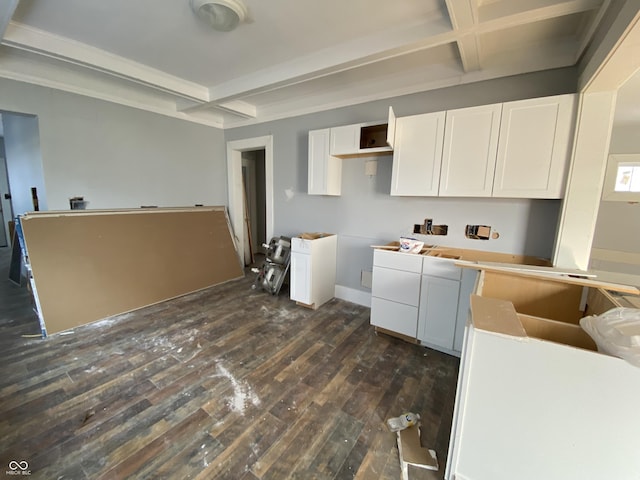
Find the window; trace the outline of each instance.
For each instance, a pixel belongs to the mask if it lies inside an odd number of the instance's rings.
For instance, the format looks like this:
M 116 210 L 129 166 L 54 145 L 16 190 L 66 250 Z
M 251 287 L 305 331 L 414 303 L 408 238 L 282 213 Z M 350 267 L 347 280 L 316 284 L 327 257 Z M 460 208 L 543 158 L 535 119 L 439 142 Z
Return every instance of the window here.
M 602 200 L 607 201 L 640 202 L 640 154 L 617 154 L 609 156 L 603 189 Z

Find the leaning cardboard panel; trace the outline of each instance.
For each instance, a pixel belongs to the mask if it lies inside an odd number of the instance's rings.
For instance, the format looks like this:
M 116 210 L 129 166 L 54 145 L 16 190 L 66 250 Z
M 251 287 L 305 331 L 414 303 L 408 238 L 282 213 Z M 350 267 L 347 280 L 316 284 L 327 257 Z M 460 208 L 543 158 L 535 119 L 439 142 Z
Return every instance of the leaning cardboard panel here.
M 41 212 L 25 215 L 22 220 L 27 249 L 46 327 L 48 333 L 55 333 L 117 314 L 126 312 L 240 277 L 243 273 L 231 234 L 225 207 L 200 207 L 193 209 L 160 209 L 60 212 Z

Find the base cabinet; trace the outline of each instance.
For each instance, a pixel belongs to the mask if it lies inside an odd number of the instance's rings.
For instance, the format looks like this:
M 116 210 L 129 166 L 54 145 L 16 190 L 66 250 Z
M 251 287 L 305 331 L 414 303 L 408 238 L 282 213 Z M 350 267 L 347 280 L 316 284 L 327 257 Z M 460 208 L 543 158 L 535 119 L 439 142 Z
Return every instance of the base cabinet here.
M 291 260 L 290 269 L 291 273 L 290 284 L 290 298 L 302 304 L 316 308 L 335 297 L 337 236 L 332 234 L 304 234 L 300 237 L 292 237 Z
M 375 250 L 374 259 L 372 289 L 371 324 L 375 326 L 416 339 L 422 263 L 420 256 Z
M 410 337 L 415 338 L 417 328 L 418 308 L 415 306 L 408 305 L 376 297 L 372 297 L 371 320 L 372 325 Z
M 466 332 L 458 380 L 452 428 L 445 475 L 446 480 L 475 479 L 505 480 L 636 479 L 640 471 L 640 416 L 637 411 L 640 394 L 640 369 L 621 359 L 603 354 L 577 340 L 586 335 L 572 320 L 562 321 L 519 314 L 511 301 L 479 296 L 472 299 L 472 319 Z M 581 299 L 555 295 L 562 280 L 537 279 L 536 292 L 561 315 L 566 310 L 577 311 Z M 512 277 L 512 284 L 517 287 L 518 278 Z M 525 284 L 531 286 L 531 278 Z
M 418 328 L 418 338 L 422 343 L 448 350 L 453 350 L 460 282 L 455 280 L 424 275 L 422 276 Z
M 476 273 L 464 274 L 451 260 L 375 249 L 374 256 L 371 314 L 371 325 L 418 340 L 424 345 L 448 353 L 458 355 L 462 347 L 462 334 L 466 324 L 469 302 L 469 295 L 475 282 Z

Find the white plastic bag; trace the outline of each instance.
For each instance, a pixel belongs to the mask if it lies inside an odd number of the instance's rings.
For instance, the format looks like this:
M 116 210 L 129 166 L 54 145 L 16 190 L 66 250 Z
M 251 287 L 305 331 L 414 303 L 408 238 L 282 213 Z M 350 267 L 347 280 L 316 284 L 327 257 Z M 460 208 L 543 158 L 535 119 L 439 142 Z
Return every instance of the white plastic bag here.
M 580 326 L 587 332 L 597 345 L 598 351 L 624 359 L 635 366 L 640 367 L 640 309 L 620 307 L 609 310 L 602 315 L 585 317 L 580 320 Z

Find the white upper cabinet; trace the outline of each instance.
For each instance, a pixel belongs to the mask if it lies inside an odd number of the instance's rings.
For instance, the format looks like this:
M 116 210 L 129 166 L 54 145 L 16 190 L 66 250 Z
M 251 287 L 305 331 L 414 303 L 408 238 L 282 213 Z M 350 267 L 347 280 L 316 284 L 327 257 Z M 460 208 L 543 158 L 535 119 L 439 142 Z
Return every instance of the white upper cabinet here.
M 457 196 L 490 197 L 492 193 L 501 116 L 502 104 L 490 105 L 447 111 L 445 128 L 439 191 L 439 196 Z
M 396 117 L 392 107 L 390 105 L 388 114 L 387 133 L 387 145 L 392 149 L 394 148 L 395 138 L 396 121 Z
M 391 153 L 392 148 L 388 142 L 388 125 L 383 123 L 364 123 L 331 128 L 330 154 L 336 156 L 354 156 L 372 154 L 384 154 Z
M 330 155 L 330 129 L 323 129 L 319 130 L 314 130 L 309 132 L 308 171 L 308 195 L 341 195 L 342 164 L 340 159 Z
M 504 103 L 503 107 L 493 192 L 493 197 L 530 198 L 563 198 L 566 172 L 571 153 L 574 119 L 575 94 L 556 96 Z
M 330 155 L 343 155 L 356 153 L 359 149 L 360 139 L 360 132 L 361 128 L 359 123 L 355 125 L 350 125 L 330 128 L 331 132 Z
M 392 176 L 391 195 L 406 196 L 437 196 L 440 177 L 445 119 L 445 112 L 433 113 L 397 118 L 395 122 L 395 133 Z

